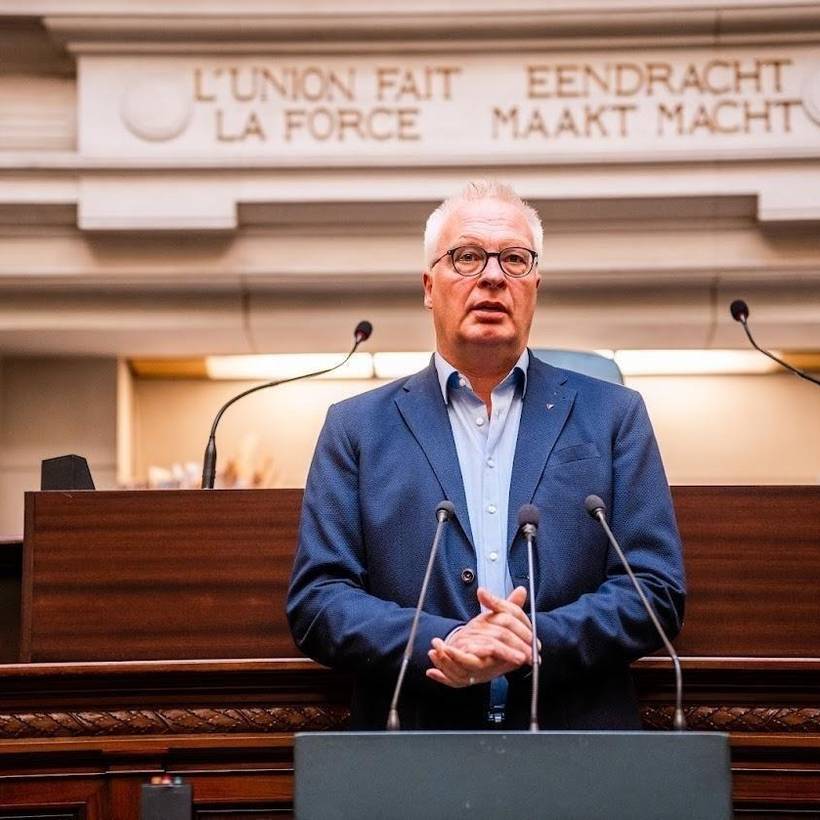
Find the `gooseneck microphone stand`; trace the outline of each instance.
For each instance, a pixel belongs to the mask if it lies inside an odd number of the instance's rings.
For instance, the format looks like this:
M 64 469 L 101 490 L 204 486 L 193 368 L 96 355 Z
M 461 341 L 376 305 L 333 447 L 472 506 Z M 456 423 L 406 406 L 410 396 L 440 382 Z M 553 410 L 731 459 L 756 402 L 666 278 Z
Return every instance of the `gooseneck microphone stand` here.
M 676 703 L 673 722 L 673 726 L 676 731 L 686 731 L 686 723 L 682 705 L 682 674 L 678 655 L 667 636 L 653 608 L 647 598 L 642 588 L 618 542 L 611 530 L 606 519 L 606 506 L 599 496 L 591 495 L 585 499 L 585 508 L 589 515 L 600 523 L 605 532 L 610 543 L 615 550 L 642 602 L 644 608 L 648 614 L 674 665 L 676 684 Z
M 753 338 L 748 326 L 749 308 L 745 301 L 739 299 L 733 301 L 730 306 L 730 312 L 733 319 L 741 324 L 750 343 L 758 351 L 794 374 L 814 384 L 820 385 L 820 381 L 807 373 L 790 365 L 770 352 L 760 347 Z
M 388 731 L 397 731 L 401 728 L 398 712 L 398 704 L 405 676 L 413 651 L 419 622 L 439 544 L 445 525 L 455 515 L 455 508 L 453 503 L 447 500 L 443 500 L 437 505 L 436 512 L 437 524 L 417 604 L 411 626 L 409 637 L 406 645 L 392 698 L 386 727 Z
M 527 546 L 529 615 L 531 623 L 532 682 L 530 709 L 530 723 L 529 730 L 534 733 L 539 731 L 538 713 L 540 657 L 538 650 L 538 642 L 536 624 L 535 593 L 533 543 L 536 537 L 540 518 L 540 512 L 536 506 L 531 504 L 524 504 L 518 511 L 518 523 L 525 537 Z
M 223 413 L 234 403 L 252 393 L 272 387 L 325 374 L 337 369 L 344 365 L 356 351 L 360 344 L 368 339 L 372 332 L 372 324 L 367 321 L 362 321 L 357 326 L 354 332 L 354 345 L 345 358 L 337 364 L 329 368 L 280 380 L 273 381 L 252 387 L 233 397 L 224 404 L 217 413 L 212 424 L 203 462 L 203 469 L 201 489 L 213 489 L 215 480 L 217 453 L 215 439 L 216 430 Z

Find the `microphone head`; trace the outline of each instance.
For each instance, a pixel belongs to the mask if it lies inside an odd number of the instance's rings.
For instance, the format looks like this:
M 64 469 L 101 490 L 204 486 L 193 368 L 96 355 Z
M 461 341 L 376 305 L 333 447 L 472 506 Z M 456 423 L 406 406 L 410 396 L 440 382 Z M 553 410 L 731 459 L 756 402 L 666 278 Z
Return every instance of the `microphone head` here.
M 371 336 L 373 328 L 372 324 L 367 319 L 359 322 L 354 331 L 354 338 L 357 344 L 364 342 Z
M 601 498 L 595 495 L 589 495 L 585 500 L 584 505 L 586 510 L 591 517 L 597 518 L 599 513 L 606 514 L 606 507 Z
M 450 500 L 443 500 L 436 506 L 436 516 L 438 521 L 449 520 L 455 515 L 455 506 Z
M 743 323 L 748 319 L 749 313 L 749 309 L 747 303 L 741 299 L 737 299 L 732 302 L 730 306 L 730 312 L 732 317 L 735 321 Z
M 529 504 L 523 504 L 518 511 L 518 525 L 520 529 L 528 524 L 537 528 L 540 520 L 540 511 L 535 505 Z

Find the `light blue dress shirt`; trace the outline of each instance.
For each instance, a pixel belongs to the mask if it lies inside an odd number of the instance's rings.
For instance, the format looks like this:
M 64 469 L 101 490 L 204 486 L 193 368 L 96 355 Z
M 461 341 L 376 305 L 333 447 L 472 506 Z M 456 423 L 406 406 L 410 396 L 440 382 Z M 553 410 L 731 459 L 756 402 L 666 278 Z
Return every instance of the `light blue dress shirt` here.
M 470 382 L 437 352 L 434 360 L 456 447 L 476 553 L 478 583 L 496 596 L 506 597 L 513 589 L 507 562 L 507 527 L 509 496 L 513 464 L 525 391 L 529 354 L 526 348 L 511 371 L 491 393 L 491 414 L 488 415 L 486 406 L 473 390 Z M 506 699 L 506 678 L 494 679 L 491 686 L 491 707 L 503 707 Z

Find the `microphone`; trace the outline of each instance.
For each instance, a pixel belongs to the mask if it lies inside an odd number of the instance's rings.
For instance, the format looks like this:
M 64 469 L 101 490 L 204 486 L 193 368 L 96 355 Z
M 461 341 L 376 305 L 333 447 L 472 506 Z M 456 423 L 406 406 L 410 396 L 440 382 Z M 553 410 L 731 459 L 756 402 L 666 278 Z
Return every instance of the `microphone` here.
M 623 565 L 642 603 L 662 641 L 674 665 L 676 682 L 676 703 L 673 722 L 673 726 L 676 731 L 683 731 L 687 728 L 682 706 L 682 677 L 679 658 L 657 617 L 617 540 L 614 536 L 606 520 L 606 507 L 601 498 L 595 495 L 590 495 L 585 499 L 584 506 L 589 515 L 600 523 Z
M 356 351 L 360 344 L 368 339 L 372 332 L 372 324 L 367 320 L 359 322 L 355 329 L 353 347 L 344 359 L 332 367 L 306 374 L 261 384 L 244 391 L 230 399 L 220 408 L 213 421 L 203 461 L 203 469 L 201 489 L 213 489 L 215 479 L 217 454 L 215 439 L 216 430 L 222 416 L 228 407 L 243 397 L 260 390 L 328 373 L 337 369 L 344 365 Z
M 399 673 L 392 698 L 386 727 L 388 731 L 397 731 L 401 728 L 398 713 L 398 703 L 406 672 L 413 650 L 419 621 L 438 547 L 445 525 L 455 514 L 455 508 L 453 503 L 447 500 L 443 500 L 437 505 L 436 512 L 437 524 L 424 577 L 411 626 L 410 633 L 405 649 Z
M 532 635 L 531 639 L 532 661 L 533 666 L 530 711 L 530 731 L 535 732 L 539 731 L 538 714 L 539 679 L 540 659 L 538 651 L 538 643 L 536 629 L 536 620 L 534 574 L 533 543 L 536 537 L 540 518 L 540 513 L 537 507 L 531 504 L 525 504 L 518 510 L 518 524 L 525 537 L 527 544 L 528 576 L 529 586 L 528 594 Z
M 367 319 L 359 322 L 354 331 L 354 340 L 357 345 L 369 339 L 373 330 L 372 324 Z
M 749 309 L 747 304 L 744 300 L 737 299 L 732 302 L 730 306 L 730 312 L 733 319 L 741 324 L 750 342 L 755 349 L 796 375 L 815 384 L 820 385 L 820 381 L 808 374 L 788 364 L 768 351 L 758 346 L 751 333 L 748 326 Z

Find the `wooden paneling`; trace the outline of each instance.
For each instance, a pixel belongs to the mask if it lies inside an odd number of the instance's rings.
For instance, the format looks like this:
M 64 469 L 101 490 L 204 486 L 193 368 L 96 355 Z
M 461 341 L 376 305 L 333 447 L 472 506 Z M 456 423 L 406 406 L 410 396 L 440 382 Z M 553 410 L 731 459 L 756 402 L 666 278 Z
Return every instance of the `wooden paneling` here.
M 781 812 L 808 811 L 820 817 L 820 659 L 724 658 L 682 658 L 686 718 L 690 729 L 705 731 L 725 731 L 730 733 L 733 783 L 733 800 L 736 811 L 758 812 L 755 816 L 782 817 Z M 671 663 L 664 659 L 644 657 L 633 665 L 646 728 L 670 728 L 674 684 Z
M 20 655 L 21 611 L 22 544 L 22 539 L 0 539 L 0 663 L 14 663 Z
M 343 728 L 347 713 L 349 679 L 308 661 L 270 660 L 17 665 L 0 667 L 0 807 L 29 805 L 41 812 L 46 806 L 83 807 L 90 819 L 138 820 L 139 785 L 159 773 L 179 775 L 192 784 L 197 818 L 282 817 L 292 811 L 293 732 Z M 692 729 L 731 729 L 735 806 L 760 812 L 809 810 L 820 813 L 820 661 L 783 661 L 769 670 L 762 659 L 683 659 L 687 718 Z M 640 660 L 635 669 L 647 729 L 670 726 L 673 691 L 671 671 L 668 662 L 655 658 Z M 801 722 L 793 717 L 801 708 L 813 713 Z
M 817 657 L 820 653 L 820 487 L 675 487 L 672 492 L 684 546 L 688 588 L 685 625 L 674 645 L 682 656 Z
M 283 604 L 289 579 L 302 492 L 297 490 L 249 492 L 247 491 L 42 492 L 27 494 L 23 592 L 23 661 L 273 657 L 299 656 L 288 633 Z
M 27 523 L 24 556 L 22 660 L 51 661 L 193 658 L 294 657 L 299 655 L 290 638 L 284 609 L 302 494 L 300 490 L 242 491 L 41 492 L 26 494 Z M 812 657 L 820 653 L 820 487 L 678 487 L 672 490 L 685 549 L 689 591 L 684 629 L 676 643 L 680 654 L 689 656 Z
M 70 769 L 61 771 L 58 776 L 45 777 L 32 772 L 0 779 L 0 805 L 3 813 L 2 818 L 55 818 L 70 818 L 74 820 L 108 820 L 106 781 L 100 777 L 91 777 L 83 773 L 74 773 Z
M 29 493 L 23 565 L 23 648 L 37 663 L 0 665 L 0 818 L 47 815 L 110 820 L 137 820 L 139 785 L 158 773 L 180 774 L 194 786 L 195 817 L 210 820 L 291 816 L 293 732 L 344 728 L 349 679 L 296 656 L 283 613 L 302 491 Z M 731 732 L 734 799 L 738 817 L 820 815 L 820 518 L 820 487 L 677 487 L 672 490 L 684 543 L 689 589 L 685 627 L 676 643 L 682 656 L 687 721 L 693 729 Z M 670 727 L 674 685 L 669 661 L 653 656 L 633 665 L 646 728 Z

